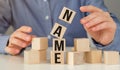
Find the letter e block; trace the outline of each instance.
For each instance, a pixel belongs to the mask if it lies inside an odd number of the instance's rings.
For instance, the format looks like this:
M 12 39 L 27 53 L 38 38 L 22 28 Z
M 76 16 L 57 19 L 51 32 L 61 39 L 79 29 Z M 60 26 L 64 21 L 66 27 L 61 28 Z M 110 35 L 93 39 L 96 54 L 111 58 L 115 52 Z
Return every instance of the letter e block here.
M 54 51 L 51 51 L 51 64 L 64 64 L 64 52 L 60 52 L 56 51 L 58 52 Z

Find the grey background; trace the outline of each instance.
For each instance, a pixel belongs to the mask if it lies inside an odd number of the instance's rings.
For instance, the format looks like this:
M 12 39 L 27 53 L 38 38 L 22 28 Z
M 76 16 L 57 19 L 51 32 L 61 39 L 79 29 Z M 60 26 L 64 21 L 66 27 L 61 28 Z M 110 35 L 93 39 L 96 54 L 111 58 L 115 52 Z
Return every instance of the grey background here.
M 105 2 L 105 3 L 110 11 L 111 12 L 115 14 L 118 18 L 120 21 L 120 0 L 104 0 Z M 10 27 L 6 33 L 7 34 L 11 34 L 13 31 L 12 27 Z

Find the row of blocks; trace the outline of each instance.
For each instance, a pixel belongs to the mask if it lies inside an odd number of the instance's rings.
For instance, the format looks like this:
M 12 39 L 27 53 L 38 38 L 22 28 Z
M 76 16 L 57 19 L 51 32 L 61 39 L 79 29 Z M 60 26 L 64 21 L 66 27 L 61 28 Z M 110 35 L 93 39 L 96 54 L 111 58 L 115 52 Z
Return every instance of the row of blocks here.
M 97 63 L 112 64 L 119 64 L 119 52 L 115 51 L 103 51 L 103 55 L 101 50 L 94 49 L 90 49 L 89 44 L 89 40 L 84 38 L 82 39 L 74 39 L 74 49 L 73 47 L 72 52 L 67 52 L 65 57 L 65 53 L 64 51 L 66 50 L 60 51 L 62 50 L 58 51 L 51 52 L 51 64 L 63 64 L 65 63 L 65 59 L 67 62 L 67 64 L 74 65 L 76 65 L 86 63 L 93 63 L 91 64 Z M 58 58 L 58 62 L 57 60 Z M 66 59 L 65 58 L 66 56 Z
M 67 46 L 65 45 L 66 43 L 65 39 L 53 39 L 53 50 L 50 52 L 51 56 L 51 64 L 65 64 L 66 60 L 67 62 L 67 64 L 74 65 L 76 65 L 86 63 L 102 63 L 103 60 L 103 63 L 108 64 L 119 64 L 119 52 L 113 51 L 103 51 L 103 55 L 102 56 L 102 51 L 100 50 L 90 50 L 89 44 L 89 40 L 84 38 L 82 39 L 74 39 L 74 47 L 71 51 L 71 52 L 64 51 L 67 49 L 65 47 Z M 32 49 L 27 51 L 28 50 L 24 51 L 24 63 L 29 64 L 33 64 L 46 63 L 47 59 L 46 55 L 47 55 L 48 42 L 47 38 L 43 37 L 45 38 L 33 38 L 32 45 Z

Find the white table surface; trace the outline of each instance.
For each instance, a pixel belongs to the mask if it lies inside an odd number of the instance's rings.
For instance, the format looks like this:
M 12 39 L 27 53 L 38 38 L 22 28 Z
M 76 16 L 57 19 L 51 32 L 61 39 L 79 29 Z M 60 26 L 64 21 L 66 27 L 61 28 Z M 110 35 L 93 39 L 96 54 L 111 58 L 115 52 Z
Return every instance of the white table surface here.
M 98 64 L 88 64 L 74 65 L 75 66 L 65 64 L 63 65 L 54 65 L 50 64 L 50 62 L 49 57 L 50 59 L 49 54 L 50 54 L 49 51 L 52 49 L 50 48 L 49 47 L 48 53 L 48 62 L 44 64 L 34 64 L 30 65 L 28 64 L 24 64 L 24 59 L 22 55 L 20 56 L 16 56 L 4 55 L 0 54 L 0 70 L 120 70 L 120 64 L 116 65 L 112 65 Z M 70 48 L 66 48 L 69 50 L 70 50 Z

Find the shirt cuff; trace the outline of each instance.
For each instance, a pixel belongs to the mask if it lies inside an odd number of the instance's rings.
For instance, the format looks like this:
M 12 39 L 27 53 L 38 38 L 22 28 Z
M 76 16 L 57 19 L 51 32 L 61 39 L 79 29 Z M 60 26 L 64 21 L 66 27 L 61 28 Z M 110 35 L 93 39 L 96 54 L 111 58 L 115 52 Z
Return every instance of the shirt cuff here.
M 0 36 L 0 53 L 3 54 L 7 54 L 5 51 L 5 47 L 6 47 L 8 42 L 9 36 Z
M 104 50 L 119 51 L 120 51 L 120 36 L 119 38 L 120 32 L 120 28 L 118 26 L 117 28 L 114 39 L 110 44 L 105 46 L 99 43 L 98 43 L 94 40 L 92 40 L 95 45 L 97 48 L 97 49 Z

